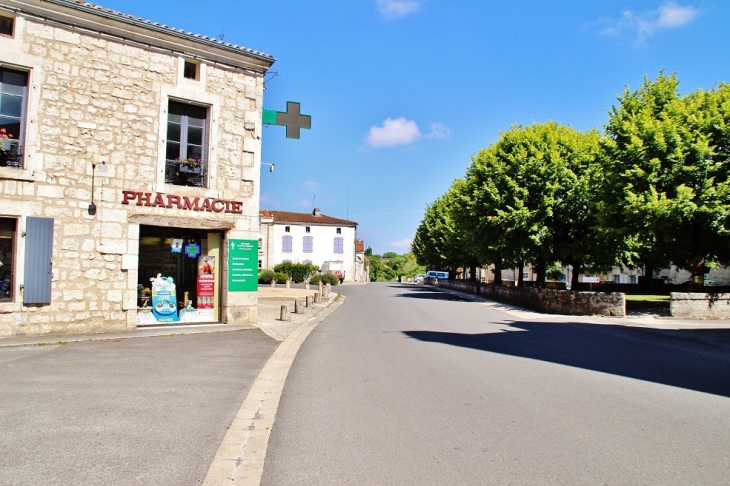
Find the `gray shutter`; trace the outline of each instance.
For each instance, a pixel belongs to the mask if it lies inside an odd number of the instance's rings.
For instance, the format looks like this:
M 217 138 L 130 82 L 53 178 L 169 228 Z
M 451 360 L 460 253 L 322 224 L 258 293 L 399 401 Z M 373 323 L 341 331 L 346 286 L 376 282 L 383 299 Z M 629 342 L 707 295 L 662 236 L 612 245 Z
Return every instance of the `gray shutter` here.
M 25 249 L 25 270 L 23 298 L 23 304 L 49 304 L 51 300 L 51 289 L 52 273 L 51 262 L 53 246 L 53 234 L 54 220 L 50 218 L 27 217 L 26 222 Z

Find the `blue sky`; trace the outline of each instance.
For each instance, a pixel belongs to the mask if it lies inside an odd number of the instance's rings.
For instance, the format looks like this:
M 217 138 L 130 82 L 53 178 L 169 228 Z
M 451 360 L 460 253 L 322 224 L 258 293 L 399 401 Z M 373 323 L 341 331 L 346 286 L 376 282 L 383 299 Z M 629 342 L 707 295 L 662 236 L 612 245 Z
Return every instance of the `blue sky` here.
M 262 161 L 276 164 L 273 174 L 264 165 L 261 175 L 261 208 L 305 212 L 319 206 L 324 214 L 358 221 L 358 234 L 377 253 L 407 251 L 426 206 L 447 190 L 453 179 L 463 176 L 473 154 L 495 141 L 510 125 L 554 120 L 582 130 L 604 126 L 608 111 L 626 86 L 636 90 L 646 75 L 654 79 L 662 69 L 678 75 L 682 93 L 730 81 L 730 37 L 727 28 L 730 18 L 730 2 L 723 0 L 502 1 L 482 0 L 227 0 L 190 1 L 186 0 L 98 0 L 102 6 L 214 38 L 223 33 L 226 41 L 273 55 L 277 60 L 267 78 L 263 107 L 283 111 L 287 101 L 300 101 L 302 113 L 312 115 L 312 130 L 303 130 L 300 140 L 285 139 L 284 127 L 268 126 L 263 131 Z

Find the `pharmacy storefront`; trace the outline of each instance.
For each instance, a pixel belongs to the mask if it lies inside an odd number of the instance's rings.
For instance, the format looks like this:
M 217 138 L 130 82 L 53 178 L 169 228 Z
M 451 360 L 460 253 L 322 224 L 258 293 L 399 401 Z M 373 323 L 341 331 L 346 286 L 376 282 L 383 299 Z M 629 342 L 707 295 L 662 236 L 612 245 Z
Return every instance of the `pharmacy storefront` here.
M 234 306 L 237 300 L 250 303 L 250 294 L 257 291 L 258 239 L 234 238 L 236 218 L 231 218 L 241 210 L 241 203 L 214 198 L 195 198 L 169 194 L 123 191 L 123 205 L 143 208 L 143 214 L 130 214 L 130 222 L 140 221 L 137 275 L 137 326 L 153 326 L 189 323 L 206 323 L 227 322 L 223 306 Z M 188 217 L 165 216 L 167 210 L 191 212 Z M 149 208 L 157 208 L 158 214 L 151 216 Z

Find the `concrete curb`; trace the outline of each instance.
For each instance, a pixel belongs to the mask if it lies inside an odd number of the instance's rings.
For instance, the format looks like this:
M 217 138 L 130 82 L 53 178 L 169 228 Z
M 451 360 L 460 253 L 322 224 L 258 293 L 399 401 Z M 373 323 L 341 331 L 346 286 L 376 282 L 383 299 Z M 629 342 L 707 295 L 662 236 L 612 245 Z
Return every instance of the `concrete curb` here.
M 225 435 L 203 483 L 203 486 L 260 485 L 268 443 L 278 407 L 288 373 L 301 346 L 314 328 L 342 304 L 346 298 L 342 297 L 331 305 L 321 311 L 297 328 L 281 343 L 258 375 L 240 409 Z

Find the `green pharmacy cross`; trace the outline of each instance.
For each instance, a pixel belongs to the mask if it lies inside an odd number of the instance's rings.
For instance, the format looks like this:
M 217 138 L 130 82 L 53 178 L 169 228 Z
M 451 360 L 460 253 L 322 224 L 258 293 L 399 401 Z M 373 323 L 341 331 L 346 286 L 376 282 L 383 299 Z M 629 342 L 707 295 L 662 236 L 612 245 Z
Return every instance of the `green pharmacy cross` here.
M 282 126 L 286 126 L 286 138 L 300 139 L 300 129 L 311 129 L 311 115 L 302 115 L 300 112 L 300 103 L 296 102 L 287 102 L 287 112 L 281 112 L 271 110 L 263 109 L 262 120 L 264 124 Z

